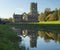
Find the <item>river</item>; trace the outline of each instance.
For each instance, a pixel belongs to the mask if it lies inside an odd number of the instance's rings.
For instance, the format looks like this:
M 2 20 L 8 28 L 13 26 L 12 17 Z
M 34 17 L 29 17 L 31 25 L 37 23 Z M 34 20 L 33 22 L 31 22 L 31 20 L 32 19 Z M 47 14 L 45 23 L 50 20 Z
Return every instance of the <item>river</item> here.
M 21 26 L 20 24 L 19 26 L 16 25 L 16 26 L 14 26 L 15 32 L 16 31 L 18 36 L 20 36 L 22 39 L 21 43 L 19 44 L 20 47 L 23 46 L 25 47 L 25 50 L 60 50 L 60 31 L 59 31 L 60 29 L 59 26 L 52 26 L 51 24 L 50 26 L 41 26 L 39 27 L 39 26 L 28 26 L 28 25 L 27 26 Z M 51 27 L 50 27 L 51 26 Z

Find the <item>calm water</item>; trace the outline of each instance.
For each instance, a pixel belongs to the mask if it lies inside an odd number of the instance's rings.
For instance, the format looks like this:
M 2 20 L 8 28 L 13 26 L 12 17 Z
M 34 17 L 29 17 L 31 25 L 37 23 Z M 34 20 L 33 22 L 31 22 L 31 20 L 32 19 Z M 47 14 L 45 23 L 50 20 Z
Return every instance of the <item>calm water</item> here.
M 35 29 L 37 28 L 31 29 L 29 27 L 27 28 L 23 28 L 18 26 L 13 28 L 16 30 L 18 37 L 19 35 L 22 39 L 21 43 L 19 45 L 20 47 L 23 46 L 25 47 L 25 50 L 60 50 L 60 32 L 58 30 L 60 29 L 57 28 L 56 30 L 55 28 L 53 29 L 54 28 L 46 29 L 47 28 L 41 29 L 43 28 L 39 29 Z M 38 26 L 38 28 L 39 28 L 39 27 Z

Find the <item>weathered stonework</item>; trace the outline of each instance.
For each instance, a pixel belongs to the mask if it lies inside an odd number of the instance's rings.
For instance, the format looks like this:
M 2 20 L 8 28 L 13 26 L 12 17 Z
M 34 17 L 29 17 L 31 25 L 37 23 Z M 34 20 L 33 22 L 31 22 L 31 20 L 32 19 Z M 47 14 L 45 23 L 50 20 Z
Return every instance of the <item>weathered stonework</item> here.
M 29 14 L 26 14 L 25 12 L 21 15 L 17 14 L 13 14 L 14 22 L 37 22 L 38 20 L 38 16 L 37 7 L 37 3 L 31 3 L 30 6 L 30 10 Z

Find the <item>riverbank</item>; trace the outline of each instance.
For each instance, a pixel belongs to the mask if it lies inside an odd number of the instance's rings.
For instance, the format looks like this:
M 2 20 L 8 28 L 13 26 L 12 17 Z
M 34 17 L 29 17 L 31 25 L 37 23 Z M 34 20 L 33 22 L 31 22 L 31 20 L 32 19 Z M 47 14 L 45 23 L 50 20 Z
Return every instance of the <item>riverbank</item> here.
M 25 48 L 24 47 L 19 48 L 19 44 L 18 43 L 21 40 L 21 38 L 17 37 L 16 32 L 13 31 L 10 27 L 12 27 L 12 26 L 19 26 L 19 28 L 22 28 L 22 29 L 31 29 L 34 30 L 35 29 L 35 30 L 44 30 L 45 31 L 47 30 L 47 31 L 52 31 L 55 32 L 55 30 L 59 33 L 60 32 L 60 22 L 58 22 L 58 24 L 53 24 L 52 22 L 51 24 L 49 22 L 46 22 L 46 23 L 45 22 L 39 22 L 39 23 L 38 22 L 22 22 L 22 23 L 10 23 L 10 24 L 0 24 L 0 50 L 25 50 Z M 44 24 L 45 23 L 45 24 Z M 48 24 L 47 24 L 48 23 Z
M 13 24 L 60 24 L 60 21 L 50 21 L 44 22 L 45 21 L 41 22 L 17 22 Z
M 33 23 L 32 22 L 30 23 L 24 22 L 26 23 L 23 22 L 21 23 L 17 23 L 13 24 L 16 26 L 14 27 L 18 27 L 22 29 L 26 29 L 39 30 L 43 30 L 48 31 L 46 30 L 50 31 L 54 31 L 55 33 L 55 29 L 59 34 L 60 30 L 60 23 L 58 24 L 52 24 L 54 23 L 50 24 L 45 24 L 47 23 L 44 24 L 40 23 L 42 24 L 38 23 L 35 23 L 37 22 Z
M 60 21 L 48 21 L 46 22 L 40 22 L 37 24 L 60 24 Z
M 18 42 L 21 41 L 21 38 L 18 37 L 14 31 L 10 28 L 9 29 L 9 25 L 7 24 L 0 24 L 0 50 L 20 50 Z

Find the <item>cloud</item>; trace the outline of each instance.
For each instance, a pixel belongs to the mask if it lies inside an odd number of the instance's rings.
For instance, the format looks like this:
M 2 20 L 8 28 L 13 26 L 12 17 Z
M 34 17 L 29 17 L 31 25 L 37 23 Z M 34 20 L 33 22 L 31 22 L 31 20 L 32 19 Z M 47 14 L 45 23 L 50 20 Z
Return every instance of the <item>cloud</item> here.
M 18 7 L 20 8 L 16 8 L 15 13 L 22 14 L 24 12 L 24 8 Z
M 19 8 L 16 9 L 17 12 L 18 10 L 22 12 L 24 11 L 24 9 L 19 7 Z

